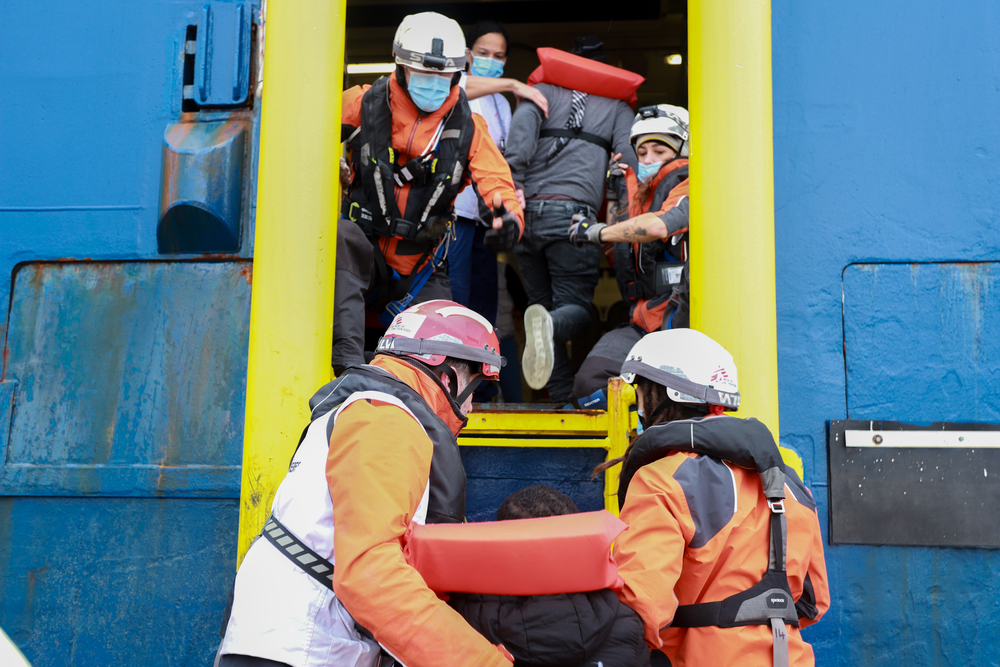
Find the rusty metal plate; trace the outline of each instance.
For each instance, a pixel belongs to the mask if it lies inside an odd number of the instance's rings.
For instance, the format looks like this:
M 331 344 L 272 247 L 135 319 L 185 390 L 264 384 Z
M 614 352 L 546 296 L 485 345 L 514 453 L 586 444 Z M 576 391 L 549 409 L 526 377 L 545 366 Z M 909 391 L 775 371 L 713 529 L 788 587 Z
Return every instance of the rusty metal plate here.
M 218 262 L 86 262 L 23 264 L 15 274 L 3 380 L 17 383 L 6 452 L 0 464 L 0 495 L 160 496 L 239 497 L 250 301 L 250 261 Z

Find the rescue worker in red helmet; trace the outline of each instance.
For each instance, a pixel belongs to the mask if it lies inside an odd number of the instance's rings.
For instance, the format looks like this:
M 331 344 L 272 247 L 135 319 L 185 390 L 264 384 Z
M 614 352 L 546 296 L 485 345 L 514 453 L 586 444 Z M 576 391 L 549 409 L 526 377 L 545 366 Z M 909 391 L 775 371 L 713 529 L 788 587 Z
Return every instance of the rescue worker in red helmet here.
M 311 398 L 311 418 L 273 502 L 271 515 L 260 538 L 253 543 L 237 573 L 231 613 L 220 652 L 220 667 L 335 665 L 339 667 L 390 665 L 390 654 L 409 667 L 437 667 L 441 665 L 510 666 L 506 652 L 487 641 L 426 586 L 420 574 L 404 561 L 402 538 L 411 523 L 464 522 L 465 475 L 456 440 L 471 407 L 472 392 L 483 379 L 497 380 L 503 362 L 492 326 L 478 314 L 452 301 L 436 300 L 411 307 L 394 318 L 369 365 L 354 366 Z
M 393 38 L 396 72 L 369 85 L 353 87 L 343 93 L 342 136 L 351 153 L 350 186 L 343 201 L 338 239 L 338 266 L 342 250 L 348 254 L 344 262 L 335 291 L 334 369 L 340 371 L 348 365 L 363 363 L 364 322 L 361 293 L 367 292 L 369 308 L 387 326 L 393 316 L 413 303 L 451 297 L 446 264 L 456 195 L 471 182 L 494 213 L 483 243 L 494 249 L 509 249 L 522 236 L 523 215 L 507 163 L 491 138 L 485 119 L 471 112 L 463 88 L 459 85 L 467 59 L 464 33 L 454 20 L 430 11 L 405 17 Z M 367 250 L 362 236 L 367 237 L 373 252 Z M 371 275 L 371 286 L 363 279 Z
M 620 518 L 630 526 L 615 542 L 614 554 L 624 585 L 618 596 L 644 620 L 646 643 L 654 650 L 651 665 L 696 665 L 744 665 L 784 667 L 815 664 L 812 649 L 802 638 L 798 630 L 819 620 L 830 604 L 821 533 L 814 499 L 795 472 L 785 466 L 770 431 L 757 420 L 723 416 L 724 410 L 734 410 L 740 405 L 736 369 L 731 355 L 710 337 L 692 329 L 652 332 L 634 345 L 621 369 L 623 378 L 636 386 L 641 421 L 646 428 L 621 458 L 600 466 L 601 470 L 623 461 L 619 486 Z

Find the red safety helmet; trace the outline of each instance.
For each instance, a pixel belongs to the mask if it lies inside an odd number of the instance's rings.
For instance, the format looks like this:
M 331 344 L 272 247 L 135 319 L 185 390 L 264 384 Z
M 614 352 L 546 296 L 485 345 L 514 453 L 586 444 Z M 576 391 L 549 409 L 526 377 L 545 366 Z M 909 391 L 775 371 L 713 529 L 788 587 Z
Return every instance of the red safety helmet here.
M 455 302 L 444 300 L 433 300 L 412 306 L 397 315 L 379 342 L 375 352 L 410 357 L 432 367 L 442 365 L 447 357 L 473 362 L 473 373 L 477 371 L 487 379 L 496 380 L 505 361 L 499 352 L 499 341 L 492 325 L 480 314 Z

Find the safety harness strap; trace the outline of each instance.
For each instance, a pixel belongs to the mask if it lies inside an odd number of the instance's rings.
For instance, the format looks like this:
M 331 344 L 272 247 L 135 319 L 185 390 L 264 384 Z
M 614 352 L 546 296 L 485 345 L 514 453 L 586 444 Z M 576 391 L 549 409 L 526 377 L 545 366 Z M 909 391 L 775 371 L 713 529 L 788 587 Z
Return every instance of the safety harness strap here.
M 539 133 L 539 138 L 550 137 L 576 139 L 580 139 L 596 145 L 608 152 L 612 152 L 612 144 L 607 139 L 591 133 L 571 129 L 559 128 L 542 129 Z
M 789 667 L 789 649 L 787 633 L 787 629 L 782 619 L 771 617 L 770 624 L 772 629 L 773 651 L 773 663 L 774 667 Z
M 303 571 L 328 589 L 333 590 L 334 565 L 311 549 L 300 540 L 277 519 L 272 515 L 266 523 L 261 535 Z
M 789 650 L 786 624 L 798 626 L 798 618 L 790 593 L 786 570 L 787 524 L 784 512 L 784 498 L 769 497 L 767 501 L 771 512 L 770 520 L 769 559 L 768 569 L 760 582 L 752 588 L 729 597 L 721 601 L 679 606 L 671 623 L 671 627 L 704 627 L 708 626 L 729 627 L 758 624 L 769 624 L 772 630 L 773 654 L 773 667 L 789 667 Z M 770 480 L 765 476 L 765 487 L 769 486 Z

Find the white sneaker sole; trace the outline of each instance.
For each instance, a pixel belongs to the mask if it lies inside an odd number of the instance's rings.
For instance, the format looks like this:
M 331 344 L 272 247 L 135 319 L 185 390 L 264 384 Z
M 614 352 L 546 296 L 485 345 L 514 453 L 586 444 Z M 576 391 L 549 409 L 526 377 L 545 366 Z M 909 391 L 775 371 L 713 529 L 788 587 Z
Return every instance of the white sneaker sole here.
M 538 390 L 543 389 L 549 381 L 553 367 L 554 356 L 553 327 L 552 317 L 543 306 L 537 304 L 527 307 L 524 316 L 524 322 L 526 338 L 525 349 L 522 358 L 522 372 L 529 387 Z

